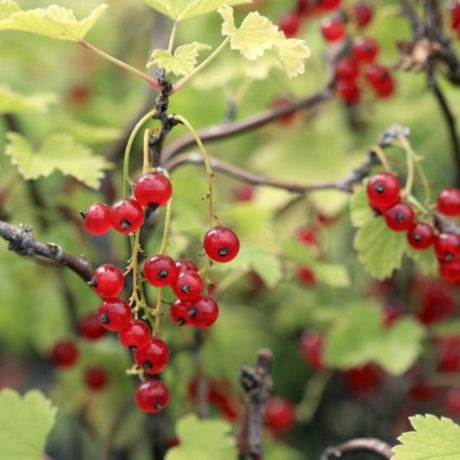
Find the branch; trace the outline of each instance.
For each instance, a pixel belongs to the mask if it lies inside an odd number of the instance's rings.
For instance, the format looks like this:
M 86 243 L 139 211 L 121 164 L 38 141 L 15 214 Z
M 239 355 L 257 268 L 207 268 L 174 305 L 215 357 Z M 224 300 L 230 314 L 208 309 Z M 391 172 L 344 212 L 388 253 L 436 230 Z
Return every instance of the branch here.
M 0 220 L 0 237 L 9 242 L 8 249 L 13 251 L 23 256 L 28 256 L 44 258 L 53 262 L 67 267 L 76 273 L 85 281 L 90 281 L 92 274 L 92 269 L 90 264 L 87 259 L 83 256 L 76 258 L 63 251 L 61 247 L 52 243 L 46 243 L 40 242 L 34 239 L 31 228 L 23 225 L 15 226 Z
M 328 447 L 323 453 L 320 458 L 320 460 L 330 460 L 340 458 L 345 455 L 351 454 L 368 453 L 374 454 L 385 460 L 390 460 L 392 456 L 392 447 L 388 444 L 378 439 L 370 438 L 357 438 L 334 447 Z

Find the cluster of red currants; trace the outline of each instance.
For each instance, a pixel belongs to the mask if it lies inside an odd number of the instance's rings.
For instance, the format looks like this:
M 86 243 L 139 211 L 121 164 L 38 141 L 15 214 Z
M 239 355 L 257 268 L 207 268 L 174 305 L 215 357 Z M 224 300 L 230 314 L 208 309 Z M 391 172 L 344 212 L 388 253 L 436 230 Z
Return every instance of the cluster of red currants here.
M 416 250 L 424 250 L 432 246 L 439 261 L 439 274 L 446 281 L 455 283 L 460 282 L 460 235 L 451 231 L 442 231 L 438 235 L 428 222 L 415 222 L 415 212 L 409 204 L 401 201 L 401 186 L 396 176 L 390 173 L 380 173 L 372 177 L 367 184 L 367 194 L 370 206 L 376 211 L 383 216 L 388 227 L 392 230 L 398 232 L 406 231 L 409 244 Z M 440 212 L 449 216 L 460 216 L 460 190 L 452 188 L 446 188 L 438 196 L 437 205 Z
M 451 4 L 449 8 L 451 17 L 451 26 L 452 30 L 456 34 L 458 39 L 460 40 L 460 3 L 456 0 L 454 0 Z

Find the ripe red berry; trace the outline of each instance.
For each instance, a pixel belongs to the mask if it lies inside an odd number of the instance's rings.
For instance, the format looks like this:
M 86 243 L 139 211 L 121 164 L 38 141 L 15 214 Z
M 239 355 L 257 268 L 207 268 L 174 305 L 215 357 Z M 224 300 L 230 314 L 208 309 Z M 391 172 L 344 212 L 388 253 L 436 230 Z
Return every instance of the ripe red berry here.
M 132 351 L 142 348 L 148 344 L 151 338 L 151 332 L 148 326 L 144 321 L 138 320 L 132 320 L 125 328 L 120 331 L 118 337 L 123 346 L 128 348 Z
M 137 231 L 142 225 L 144 221 L 144 214 L 141 206 L 136 200 L 130 199 L 120 199 L 113 204 L 110 211 L 110 219 L 113 227 L 119 232 L 128 234 Z
M 436 389 L 427 383 L 422 381 L 414 385 L 410 390 L 410 395 L 413 400 L 421 402 L 425 402 L 428 401 L 434 397 L 436 393 Z
M 216 226 L 207 231 L 204 237 L 203 243 L 206 254 L 213 260 L 223 263 L 233 260 L 238 254 L 240 247 L 240 243 L 238 237 L 232 229 L 220 226 Z
M 316 278 L 314 273 L 312 269 L 309 267 L 305 265 L 301 265 L 297 267 L 296 277 L 297 279 L 300 284 L 305 287 L 309 288 L 313 287 L 316 283 Z
M 135 400 L 138 407 L 143 411 L 149 413 L 155 413 L 160 411 L 168 405 L 169 397 L 169 391 L 165 384 L 158 380 L 147 380 L 139 385 L 135 393 Z
M 255 189 L 253 185 L 247 184 L 249 185 L 244 185 L 237 188 L 234 192 L 234 197 L 235 201 L 240 202 L 251 202 L 254 198 Z
M 413 210 L 411 206 L 405 203 L 398 203 L 385 211 L 384 214 L 385 221 L 388 227 L 392 230 L 398 232 L 405 231 L 409 230 L 412 226 L 414 221 L 415 215 Z
M 391 96 L 394 92 L 395 88 L 395 82 L 389 70 L 381 65 L 376 64 L 372 64 L 367 67 L 365 74 L 365 78 L 379 97 L 383 98 Z
M 187 302 L 178 299 L 172 303 L 170 309 L 170 314 L 173 321 L 180 326 L 192 326 L 191 318 L 188 314 L 189 310 L 192 308 L 191 303 Z
M 295 411 L 293 405 L 287 400 L 277 397 L 273 397 L 268 400 L 265 406 L 265 422 L 274 432 L 284 432 L 289 430 L 295 422 Z
M 285 36 L 288 38 L 295 36 L 298 32 L 300 28 L 301 24 L 301 17 L 295 12 L 288 12 L 281 17 L 278 22 L 278 26 L 281 31 L 284 32 Z
M 437 197 L 437 209 L 443 214 L 447 216 L 455 217 L 460 216 L 460 189 L 449 187 L 442 190 Z
M 125 328 L 131 322 L 131 309 L 127 302 L 119 298 L 108 298 L 103 301 L 98 310 L 98 320 L 105 329 L 113 331 L 119 331 Z
M 371 21 L 373 17 L 373 8 L 366 3 L 362 2 L 357 2 L 352 7 L 352 11 L 354 19 L 358 27 L 363 28 L 368 25 Z
M 196 300 L 192 302 L 191 307 L 187 313 L 190 319 L 192 325 L 198 328 L 206 328 L 211 326 L 217 319 L 219 312 L 218 304 L 210 297 L 205 295 L 200 297 Z
M 460 4 L 456 2 L 454 3 L 453 3 L 450 9 L 451 17 L 451 26 L 452 30 L 457 30 L 460 25 Z
M 351 81 L 355 82 L 359 75 L 359 68 L 356 59 L 347 56 L 340 59 L 337 63 L 335 68 L 335 72 L 338 79 L 342 80 Z
M 378 98 L 387 98 L 393 95 L 395 90 L 395 81 L 391 75 L 392 74 L 390 74 L 388 79 L 383 82 L 379 85 L 374 87 L 374 90 Z
M 303 356 L 305 360 L 309 365 L 315 369 L 320 370 L 325 369 L 323 358 L 323 339 L 321 335 L 314 331 L 305 331 L 302 335 L 300 341 L 300 349 Z
M 297 0 L 295 11 L 299 14 L 301 15 L 307 13 L 307 11 L 309 8 L 309 0 Z
M 413 225 L 409 230 L 407 234 L 407 238 L 409 243 L 414 249 L 419 250 L 423 250 L 427 248 L 433 244 L 435 240 L 435 236 L 433 228 L 428 223 L 420 222 Z
M 96 340 L 102 337 L 105 333 L 105 329 L 101 325 L 98 319 L 97 314 L 92 313 L 87 315 L 80 320 L 78 328 L 79 328 L 79 334 L 83 337 L 89 340 Z
M 428 283 L 426 292 L 423 295 L 421 309 L 418 311 L 417 316 L 423 324 L 430 324 L 444 320 L 449 317 L 453 313 L 455 306 L 455 300 L 441 283 L 435 282 Z M 421 288 L 426 290 L 426 280 Z
M 437 257 L 440 261 L 445 262 L 451 261 L 460 257 L 460 236 L 454 233 L 450 232 L 444 232 L 439 234 L 435 241 L 434 245 L 435 253 Z
M 460 369 L 460 340 L 458 336 L 449 336 L 438 339 L 438 370 L 445 372 L 458 372 Z
M 324 10 L 330 11 L 331 10 L 337 9 L 340 5 L 342 0 L 319 0 L 318 2 L 318 6 Z
M 98 295 L 104 298 L 111 297 L 115 297 L 123 290 L 124 284 L 124 279 L 122 271 L 116 266 L 109 264 L 103 264 L 94 271 L 91 279 L 88 283 Z
M 324 38 L 328 42 L 336 42 L 342 40 L 345 36 L 345 28 L 344 23 L 337 19 L 325 18 L 321 24 L 321 32 Z
M 307 247 L 318 247 L 318 243 L 315 228 L 310 226 L 302 226 L 296 230 L 295 235 L 296 239 Z
M 50 359 L 54 366 L 61 368 L 68 368 L 73 366 L 77 362 L 79 355 L 79 351 L 75 343 L 69 340 L 62 340 L 55 343 L 51 349 L 49 355 Z
M 178 258 L 175 263 L 178 271 L 179 272 L 188 272 L 193 271 L 198 272 L 199 269 L 197 265 L 192 261 L 188 259 L 184 259 Z
M 442 279 L 450 283 L 460 283 L 460 260 L 451 260 L 453 261 L 441 263 L 439 267 L 439 274 Z
M 165 342 L 157 338 L 151 338 L 147 344 L 143 348 L 137 349 L 134 353 L 134 358 L 138 366 L 142 368 L 147 374 L 158 374 L 165 368 L 169 360 L 170 354 L 169 350 Z
M 367 63 L 372 63 L 377 56 L 379 51 L 379 47 L 376 41 L 370 38 L 366 37 L 356 37 L 353 42 L 352 47 L 352 51 L 354 56 L 357 61 Z
M 353 368 L 348 370 L 344 373 L 345 380 L 351 391 L 356 394 L 365 393 L 375 389 L 380 385 L 382 377 L 379 368 L 372 364 L 367 364 L 360 367 Z
M 396 176 L 390 173 L 381 173 L 373 176 L 369 181 L 367 185 L 367 194 L 371 207 L 381 212 L 383 212 L 390 207 L 399 202 L 400 198 L 400 183 Z
M 460 417 L 460 388 L 450 388 L 447 393 L 446 396 L 446 401 L 447 409 L 450 413 L 456 417 Z
M 172 289 L 175 294 L 179 299 L 187 301 L 191 301 L 196 299 L 200 296 L 203 289 L 203 282 L 201 277 L 196 271 L 189 272 L 181 272 L 176 280 L 172 285 Z
M 360 90 L 356 82 L 352 81 L 343 80 L 339 80 L 337 86 L 337 92 L 340 98 L 346 103 L 351 105 L 359 103 L 360 98 Z
M 99 391 L 106 387 L 109 379 L 107 372 L 103 369 L 99 367 L 91 367 L 86 370 L 84 376 L 85 383 L 88 388 L 94 391 Z
M 144 276 L 147 281 L 154 286 L 159 287 L 164 287 L 173 284 L 177 278 L 178 274 L 178 270 L 173 259 L 168 256 L 162 255 L 156 255 L 145 262 L 143 270 Z
M 168 177 L 158 172 L 149 172 L 139 177 L 134 186 L 134 194 L 136 199 L 140 205 L 150 207 L 153 211 L 158 207 L 165 205 L 170 200 L 172 193 L 172 186 Z
M 101 235 L 106 233 L 110 230 L 112 225 L 110 219 L 110 208 L 106 204 L 100 203 L 94 203 L 85 211 L 81 212 L 81 216 L 83 217 L 84 221 L 84 226 L 87 231 L 92 234 L 97 235 Z

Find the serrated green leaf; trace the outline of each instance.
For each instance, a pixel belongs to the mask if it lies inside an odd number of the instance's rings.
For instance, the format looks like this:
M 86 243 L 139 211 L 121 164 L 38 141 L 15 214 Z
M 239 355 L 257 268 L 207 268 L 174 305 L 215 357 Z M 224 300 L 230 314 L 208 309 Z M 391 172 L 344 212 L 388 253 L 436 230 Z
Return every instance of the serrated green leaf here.
M 392 460 L 427 460 L 431 459 L 448 460 L 456 460 L 460 458 L 460 426 L 455 423 L 450 419 L 443 417 L 439 418 L 431 414 L 417 415 L 409 418 L 414 431 L 404 433 L 397 439 L 401 444 L 393 448 L 393 453 Z
M 58 98 L 55 94 L 45 94 L 24 95 L 13 91 L 7 87 L 2 85 L 0 88 L 0 114 L 11 113 L 21 113 L 46 112 L 48 109 L 50 104 L 57 102 Z
M 236 450 L 234 444 L 234 440 L 231 434 L 232 427 L 227 421 L 216 419 L 199 420 L 196 415 L 189 415 L 180 419 L 177 423 L 177 435 L 181 442 L 180 445 L 169 450 L 166 456 L 166 460 L 188 460 L 192 459 L 201 460 L 233 460 L 236 455 Z
M 369 204 L 365 187 L 361 187 L 357 189 L 350 200 L 350 215 L 353 226 L 359 227 L 363 225 L 367 222 L 373 219 L 375 215 Z
M 331 264 L 315 261 L 311 266 L 314 272 L 316 279 L 321 282 L 328 285 L 336 288 L 349 286 L 350 282 L 348 270 L 344 266 L 335 264 Z
M 190 74 L 196 66 L 198 56 L 200 51 L 212 49 L 209 45 L 196 42 L 191 43 L 180 46 L 175 50 L 173 56 L 169 51 L 157 49 L 153 51 L 147 64 L 147 67 L 156 66 L 161 68 L 164 67 L 167 72 L 171 72 L 178 76 L 184 76 Z
M 305 72 L 305 60 L 310 57 L 311 53 L 310 49 L 303 40 L 295 39 L 284 39 L 278 40 L 274 45 L 279 59 L 288 77 L 293 78 Z
M 105 143 L 115 141 L 121 138 L 123 134 L 121 129 L 105 126 L 101 126 L 93 124 L 88 124 L 74 119 L 61 116 L 58 122 L 59 130 L 68 133 L 78 141 L 83 143 L 94 144 Z
M 12 164 L 16 165 L 20 174 L 27 180 L 48 176 L 58 169 L 62 174 L 73 176 L 91 188 L 98 188 L 100 182 L 104 175 L 104 169 L 108 169 L 113 166 L 103 158 L 92 154 L 89 148 L 75 142 L 71 136 L 64 134 L 54 134 L 45 139 L 39 149 L 35 151 L 25 138 L 16 133 L 7 133 L 8 143 L 6 147 L 5 154 L 11 157 Z
M 10 389 L 5 389 L 0 392 L 0 459 L 35 460 L 42 458 L 48 434 L 54 424 L 57 410 L 43 394 L 38 391 L 34 390 L 27 392 L 22 398 L 17 392 Z
M 414 260 L 417 266 L 417 270 L 426 276 L 430 276 L 437 277 L 438 275 L 439 263 L 432 248 L 429 248 L 425 250 L 417 250 L 413 248 L 409 245 L 406 246 L 406 252 L 409 257 Z
M 0 2 L 0 30 L 14 30 L 26 32 L 62 40 L 75 42 L 81 40 L 88 32 L 100 17 L 108 6 L 107 4 L 102 4 L 93 10 L 89 16 L 79 22 L 75 16 L 73 11 L 57 5 L 50 5 L 45 9 L 39 8 L 31 10 L 21 10 L 16 3 L 9 0 Z
M 224 5 L 237 5 L 247 3 L 251 3 L 251 0 L 170 0 L 142 0 L 147 4 L 161 13 L 175 20 L 182 20 L 205 14 L 217 10 Z

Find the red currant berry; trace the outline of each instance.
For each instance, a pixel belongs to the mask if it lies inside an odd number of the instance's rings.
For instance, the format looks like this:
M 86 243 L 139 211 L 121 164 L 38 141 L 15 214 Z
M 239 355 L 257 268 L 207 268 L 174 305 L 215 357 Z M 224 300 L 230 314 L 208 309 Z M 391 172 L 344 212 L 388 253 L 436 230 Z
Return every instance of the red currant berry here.
M 198 272 L 199 269 L 197 265 L 192 261 L 188 259 L 182 259 L 180 258 L 176 260 L 176 266 L 179 273 L 182 272 L 188 272 L 193 271 Z
M 330 11 L 336 9 L 340 6 L 342 0 L 319 0 L 318 2 L 318 6 L 324 10 Z
M 457 3 L 452 4 L 451 9 L 450 7 L 451 19 L 451 26 L 452 30 L 456 30 L 460 25 L 460 4 L 456 2 Z
M 288 112 L 279 118 L 278 119 L 278 123 L 284 126 L 289 126 L 294 120 L 296 116 L 296 112 L 294 111 L 290 111 L 292 112 Z M 282 109 L 289 105 L 293 102 L 290 98 L 286 97 L 279 97 L 274 100 L 272 104 L 273 108 L 278 109 Z
M 419 382 L 413 386 L 410 390 L 410 395 L 413 400 L 421 402 L 425 402 L 430 400 L 435 396 L 436 392 L 435 388 L 430 385 L 426 382 Z
M 385 221 L 388 227 L 392 230 L 398 232 L 405 231 L 409 230 L 412 226 L 414 221 L 415 215 L 413 209 L 408 204 L 404 203 L 398 203 L 385 211 L 384 215 Z
M 255 190 L 253 185 L 247 184 L 249 185 L 244 185 L 237 188 L 234 192 L 234 197 L 235 201 L 243 203 L 244 202 L 249 202 L 253 201 L 254 197 Z
M 318 247 L 318 243 L 316 234 L 316 230 L 312 227 L 308 226 L 304 226 L 297 229 L 295 235 L 298 241 L 299 241 L 304 245 L 307 247 Z
M 123 290 L 124 284 L 124 279 L 122 271 L 116 266 L 109 264 L 103 264 L 95 270 L 90 281 L 88 283 L 98 295 L 104 298 L 111 297 L 115 297 Z
M 352 51 L 354 56 L 357 61 L 367 63 L 372 63 L 378 55 L 379 49 L 378 45 L 376 41 L 370 38 L 366 37 L 356 37 L 353 42 L 352 47 Z
M 82 85 L 78 85 L 70 89 L 69 95 L 71 102 L 72 102 L 79 105 L 83 105 L 87 103 L 88 103 L 91 98 L 91 90 L 89 87 Z
M 349 57 L 344 57 L 339 60 L 336 65 L 335 70 L 336 75 L 338 79 L 348 81 L 356 81 L 359 75 L 359 68 L 356 59 Z
M 232 261 L 237 255 L 240 248 L 240 243 L 238 237 L 233 230 L 219 225 L 208 230 L 205 235 L 203 241 L 205 252 L 211 259 L 222 263 Z
M 422 298 L 422 306 L 417 315 L 420 320 L 423 324 L 431 324 L 446 319 L 453 313 L 455 306 L 455 299 L 446 291 L 445 287 L 439 283 L 433 282 L 428 285 L 428 289 Z M 425 282 L 421 289 L 425 289 L 426 282 Z
M 192 324 L 190 316 L 187 314 L 192 307 L 189 302 L 184 302 L 178 298 L 176 301 L 171 304 L 170 310 L 170 314 L 173 321 L 180 326 L 191 326 Z
M 419 250 L 423 250 L 427 248 L 433 244 L 435 240 L 435 236 L 433 228 L 429 224 L 422 222 L 413 225 L 409 230 L 407 234 L 407 238 L 409 243 L 414 249 Z
M 393 78 L 390 74 L 388 79 L 384 82 L 383 82 L 379 85 L 374 87 L 374 90 L 378 98 L 387 98 L 393 95 L 395 91 L 395 82 Z
M 148 345 L 150 341 L 151 337 L 151 332 L 148 326 L 144 321 L 138 320 L 132 320 L 125 328 L 120 331 L 118 337 L 123 346 L 127 347 L 132 351 L 134 351 Z
M 310 5 L 309 4 L 309 0 L 297 0 L 297 2 L 295 10 L 297 13 L 301 15 L 307 13 L 308 10 Z
M 316 282 L 316 278 L 314 273 L 310 267 L 303 265 L 302 265 L 297 268 L 296 277 L 299 283 L 303 286 L 309 288 L 315 286 Z
M 288 12 L 280 18 L 278 22 L 278 26 L 281 31 L 284 32 L 285 36 L 288 38 L 295 36 L 298 32 L 300 28 L 301 24 L 301 17 L 294 12 Z
M 460 341 L 459 337 L 455 336 L 448 336 L 438 340 L 439 351 L 438 360 L 438 370 L 445 372 L 458 372 L 460 369 Z
M 380 385 L 382 376 L 380 371 L 376 365 L 368 364 L 363 366 L 350 369 L 345 371 L 344 375 L 346 382 L 350 389 L 353 393 L 358 394 L 365 393 L 375 389 Z
M 339 80 L 337 86 L 337 92 L 339 96 L 345 103 L 350 105 L 357 104 L 360 99 L 360 90 L 357 84 L 353 81 Z
M 103 369 L 99 367 L 91 367 L 86 370 L 84 376 L 85 383 L 88 388 L 94 391 L 99 391 L 106 387 L 109 379 L 107 372 Z
M 369 181 L 367 185 L 367 195 L 372 208 L 382 212 L 399 202 L 400 198 L 400 183 L 396 176 L 390 173 L 381 173 L 373 176 Z
M 218 304 L 209 296 L 202 296 L 195 300 L 192 304 L 190 308 L 187 313 L 190 319 L 192 325 L 198 328 L 206 328 L 211 326 L 217 319 L 219 312 Z
M 302 334 L 300 341 L 300 349 L 303 356 L 305 360 L 309 365 L 315 369 L 320 370 L 325 369 L 323 358 L 323 339 L 321 335 L 314 331 L 307 331 Z
M 328 42 L 336 42 L 342 40 L 345 36 L 345 28 L 344 24 L 340 20 L 328 18 L 324 18 L 321 24 L 321 32 L 324 38 Z
M 145 262 L 143 270 L 144 276 L 147 281 L 154 286 L 159 287 L 164 287 L 173 284 L 177 278 L 178 274 L 178 270 L 173 259 L 168 256 L 162 255 L 156 255 Z
M 158 207 L 165 205 L 170 200 L 172 193 L 172 186 L 169 178 L 163 174 L 156 172 L 149 172 L 139 177 L 134 186 L 134 196 L 141 206 L 147 206 L 154 211 Z
M 110 218 L 113 227 L 119 232 L 128 234 L 137 231 L 142 225 L 144 221 L 144 214 L 141 206 L 136 200 L 130 199 L 121 199 L 114 203 L 110 211 Z
M 78 328 L 79 330 L 79 334 L 86 339 L 91 340 L 96 340 L 102 337 L 105 333 L 105 329 L 101 325 L 98 319 L 97 314 L 91 313 L 84 317 L 80 320 Z
M 172 286 L 173 291 L 179 299 L 187 301 L 191 301 L 197 299 L 201 294 L 203 287 L 203 282 L 201 277 L 195 270 L 190 272 L 184 272 L 180 273 L 178 277 Z
M 357 2 L 352 7 L 352 12 L 356 23 L 358 27 L 363 28 L 367 26 L 371 21 L 373 17 L 373 8 L 366 3 L 362 2 Z
M 293 405 L 288 401 L 279 397 L 275 397 L 268 400 L 265 406 L 265 422 L 274 432 L 284 432 L 289 430 L 295 422 L 295 411 Z
M 145 347 L 138 349 L 134 352 L 134 358 L 138 366 L 142 368 L 147 374 L 158 374 L 165 368 L 169 360 L 170 354 L 169 350 L 165 342 L 157 338 L 151 338 Z
M 99 321 L 105 329 L 113 331 L 119 331 L 125 328 L 131 322 L 131 310 L 127 302 L 119 298 L 108 298 L 101 304 L 98 310 L 98 317 Z
M 437 198 L 437 207 L 439 211 L 443 214 L 447 216 L 455 217 L 460 216 L 460 189 L 449 187 L 442 190 L 439 194 Z
M 87 231 L 92 234 L 97 235 L 101 235 L 106 233 L 110 230 L 112 225 L 110 219 L 110 208 L 106 204 L 100 203 L 94 203 L 85 211 L 81 212 L 81 216 L 83 217 L 84 221 L 84 226 Z
M 390 71 L 385 67 L 378 64 L 373 63 L 367 67 L 365 73 L 365 77 L 368 82 L 374 89 L 377 88 L 382 87 L 388 84 L 388 81 L 392 79 Z
M 77 361 L 79 357 L 79 351 L 75 343 L 69 340 L 62 340 L 55 343 L 51 349 L 49 355 L 50 359 L 54 366 L 61 368 L 68 368 L 73 366 Z
M 441 263 L 439 267 L 439 273 L 441 278 L 446 281 L 450 283 L 460 283 L 460 260 L 451 260 L 453 261 Z
M 439 234 L 435 241 L 434 245 L 435 253 L 437 257 L 440 261 L 445 262 L 451 261 L 460 257 L 460 236 L 454 233 L 450 232 L 444 232 Z
M 149 413 L 155 413 L 160 411 L 168 405 L 169 397 L 169 391 L 165 384 L 158 380 L 147 380 L 139 385 L 135 393 L 135 400 L 138 407 L 143 411 Z
M 446 396 L 446 400 L 447 410 L 453 415 L 459 418 L 460 414 L 460 388 L 450 388 L 447 393 Z

